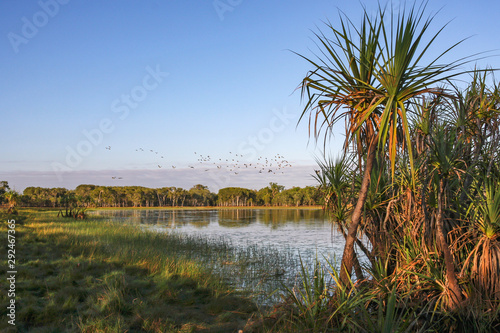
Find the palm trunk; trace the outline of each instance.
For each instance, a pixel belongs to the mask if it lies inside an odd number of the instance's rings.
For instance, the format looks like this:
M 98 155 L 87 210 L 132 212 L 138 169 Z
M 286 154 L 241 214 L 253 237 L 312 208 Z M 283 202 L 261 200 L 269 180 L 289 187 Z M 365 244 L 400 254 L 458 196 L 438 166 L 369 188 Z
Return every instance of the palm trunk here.
M 371 172 L 372 170 L 376 155 L 377 140 L 373 140 L 369 146 L 363 178 L 358 198 L 357 203 L 351 217 L 351 222 L 349 226 L 342 258 L 339 281 L 344 287 L 348 286 L 351 275 L 355 257 L 354 246 L 357 236 L 357 232 L 361 219 L 364 206 L 366 201 L 369 188 Z
M 359 281 L 364 279 L 364 277 L 361 266 L 357 257 L 356 253 L 354 253 L 353 262 L 354 269 L 356 276 L 357 280 Z M 347 236 L 342 226 L 339 227 L 339 228 L 345 240 L 347 239 Z M 360 245 L 362 245 L 362 243 L 357 240 L 358 247 Z M 332 234 L 333 232 L 333 223 L 332 225 Z
M 440 179 L 438 193 L 438 212 L 436 221 L 437 233 L 437 239 L 443 253 L 445 262 L 446 270 L 447 287 L 450 293 L 450 310 L 456 309 L 460 305 L 462 300 L 460 287 L 459 287 L 455 272 L 455 268 L 452 255 L 448 246 L 445 233 L 444 234 L 443 219 L 443 198 L 445 183 L 445 179 Z

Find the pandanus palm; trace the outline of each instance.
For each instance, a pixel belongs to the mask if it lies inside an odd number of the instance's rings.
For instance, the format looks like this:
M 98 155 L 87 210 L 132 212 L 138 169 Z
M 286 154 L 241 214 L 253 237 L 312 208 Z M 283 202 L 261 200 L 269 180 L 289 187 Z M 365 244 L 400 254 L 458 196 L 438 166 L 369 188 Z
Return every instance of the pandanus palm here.
M 332 222 L 336 224 L 344 237 L 347 238 L 346 227 L 346 221 L 350 214 L 351 207 L 345 203 L 351 202 L 352 188 L 352 184 L 354 180 L 352 177 L 352 162 L 354 156 L 348 155 L 344 155 L 334 159 L 324 156 L 324 160 L 318 159 L 316 160 L 320 170 L 317 170 L 314 177 L 319 184 L 319 189 L 323 192 L 324 206 L 329 212 Z M 356 275 L 358 279 L 363 279 L 362 269 L 356 256 L 354 256 L 353 262 Z M 361 242 L 356 242 L 360 245 L 363 246 Z M 332 233 L 333 231 L 333 223 L 332 225 Z
M 462 274 L 466 271 L 470 271 L 472 280 L 480 290 L 487 298 L 498 301 L 500 298 L 500 185 L 497 180 L 486 179 L 483 183 L 481 190 L 479 192 L 479 198 L 474 198 L 471 208 L 474 223 L 474 227 L 471 233 L 474 246 L 464 263 L 462 270 Z
M 386 153 L 389 157 L 393 177 L 396 158 L 398 149 L 407 149 L 410 163 L 413 170 L 413 163 L 407 114 L 410 102 L 429 94 L 442 95 L 444 90 L 430 87 L 459 73 L 454 70 L 464 62 L 457 61 L 450 64 L 438 65 L 437 61 L 459 43 L 445 50 L 432 60 L 423 63 L 431 46 L 444 27 L 424 42 L 424 39 L 434 16 L 424 19 L 425 5 L 404 10 L 397 15 L 391 14 L 390 23 L 386 22 L 385 9 L 379 8 L 375 19 L 370 18 L 366 9 L 359 29 L 344 15 L 340 15 L 340 30 L 327 23 L 328 30 L 334 35 L 331 39 L 324 34 L 316 34 L 323 57 L 313 60 L 301 56 L 314 67 L 302 81 L 302 96 L 307 102 L 301 117 L 309 113 L 309 123 L 313 128 L 316 140 L 324 129 L 326 138 L 334 123 L 343 118 L 346 122 L 346 134 L 345 149 L 352 143 L 360 157 L 360 166 L 363 170 L 363 178 L 357 201 L 352 213 L 341 265 L 340 282 L 347 286 L 353 265 L 355 243 L 370 182 L 370 176 L 376 157 Z
M 461 90 L 456 86 L 456 97 L 449 109 L 451 124 L 457 128 L 457 137 L 462 138 L 464 142 L 464 146 L 463 159 L 471 169 L 466 176 L 464 181 L 463 188 L 460 198 L 461 203 L 466 203 L 476 173 L 483 174 L 486 170 L 486 176 L 489 177 L 495 160 L 492 156 L 498 155 L 500 136 L 500 84 L 494 82 L 489 86 L 488 79 L 493 75 L 493 71 L 488 70 L 484 71 L 477 70 L 472 73 L 472 78 L 471 82 L 465 90 Z
M 447 236 L 444 225 L 445 198 L 449 182 L 452 177 L 460 178 L 465 172 L 465 164 L 461 157 L 463 150 L 463 143 L 461 139 L 457 140 L 455 132 L 443 126 L 438 126 L 432 136 L 430 145 L 431 153 L 430 157 L 431 173 L 437 186 L 437 205 L 436 228 L 436 239 L 444 256 L 444 260 L 446 268 L 446 274 L 450 298 L 450 307 L 454 309 L 461 301 L 462 297 L 459 285 L 456 277 L 454 261 L 448 245 Z
M 319 188 L 323 193 L 325 209 L 329 210 L 334 222 L 338 223 L 342 228 L 345 221 L 348 217 L 348 206 L 344 204 L 349 201 L 350 189 L 353 180 L 351 178 L 352 156 L 343 155 L 336 158 L 328 157 L 324 156 L 323 160 L 318 158 L 316 161 L 320 169 L 321 170 L 316 170 L 316 175 L 313 175 L 314 179 L 318 182 Z
M 8 202 L 8 213 L 15 213 L 15 208 L 18 204 L 20 200 L 19 194 L 17 192 L 13 191 L 9 191 L 4 194 L 4 195 Z

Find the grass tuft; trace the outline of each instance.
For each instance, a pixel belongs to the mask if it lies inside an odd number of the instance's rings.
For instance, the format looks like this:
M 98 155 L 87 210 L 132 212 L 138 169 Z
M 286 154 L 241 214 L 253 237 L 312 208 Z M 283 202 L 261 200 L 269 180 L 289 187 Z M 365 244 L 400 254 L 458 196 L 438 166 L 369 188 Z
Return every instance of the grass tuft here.
M 16 225 L 17 280 L 16 285 L 16 329 L 20 332 L 180 332 L 204 330 L 216 332 L 233 332 L 243 327 L 245 322 L 257 309 L 255 304 L 247 297 L 221 281 L 211 268 L 188 253 L 210 248 L 210 244 L 182 239 L 175 236 L 143 231 L 136 227 L 114 223 L 101 219 L 92 219 L 76 221 L 57 218 L 56 212 L 25 210 L 15 218 L 24 221 Z M 5 293 L 0 296 L 0 305 L 5 309 L 9 301 Z M 0 331 L 9 331 L 10 325 L 5 321 L 0 321 Z M 0 216 L 2 227 L 6 230 L 7 216 Z M 1 280 L 0 288 L 7 290 L 6 281 Z M 2 241 L 6 244 L 6 233 L 1 233 Z M 5 316 L 7 311 L 0 309 L 0 315 Z M 2 264 L 7 264 L 5 255 Z

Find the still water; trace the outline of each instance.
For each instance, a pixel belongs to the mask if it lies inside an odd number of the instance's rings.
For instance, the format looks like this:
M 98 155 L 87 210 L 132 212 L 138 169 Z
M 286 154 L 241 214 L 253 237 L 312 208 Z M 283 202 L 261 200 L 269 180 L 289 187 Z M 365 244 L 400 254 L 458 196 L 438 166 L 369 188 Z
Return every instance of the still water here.
M 314 257 L 341 258 L 344 242 L 343 236 L 332 229 L 332 225 L 321 209 L 234 209 L 212 210 L 154 210 L 121 210 L 97 211 L 92 213 L 97 215 L 109 217 L 115 220 L 120 220 L 128 223 L 139 224 L 147 228 L 158 231 L 171 232 L 194 235 L 214 239 L 223 238 L 234 246 L 245 247 L 250 245 L 271 246 L 279 250 L 292 250 L 303 257 Z
M 241 209 L 185 210 L 137 209 L 139 210 L 101 210 L 92 212 L 92 214 L 109 218 L 115 221 L 139 225 L 143 229 L 159 232 L 171 233 L 198 238 L 217 244 L 224 243 L 215 256 L 212 252 L 205 258 L 197 258 L 206 262 L 229 283 L 239 288 L 256 291 L 262 296 L 261 301 L 269 303 L 266 298 L 271 292 L 285 285 L 291 287 L 297 283 L 302 267 L 301 260 L 309 274 L 313 273 L 314 263 L 316 259 L 326 267 L 328 261 L 335 265 L 340 260 L 344 244 L 344 237 L 337 232 L 328 218 L 321 209 Z

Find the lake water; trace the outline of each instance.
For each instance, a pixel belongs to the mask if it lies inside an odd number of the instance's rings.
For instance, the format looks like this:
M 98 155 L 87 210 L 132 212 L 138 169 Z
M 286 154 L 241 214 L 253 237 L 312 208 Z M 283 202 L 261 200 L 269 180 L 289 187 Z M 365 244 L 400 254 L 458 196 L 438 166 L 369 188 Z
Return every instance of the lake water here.
M 281 283 L 291 284 L 300 272 L 299 255 L 310 271 L 316 258 L 324 264 L 329 260 L 333 262 L 335 258 L 340 261 L 344 244 L 344 237 L 332 229 L 332 225 L 321 209 L 235 209 L 187 210 L 137 209 L 139 210 L 102 210 L 91 212 L 95 215 L 107 217 L 113 220 L 139 225 L 143 228 L 159 232 L 173 233 L 197 237 L 216 242 L 225 242 L 233 248 L 237 256 L 256 257 L 260 260 L 246 260 L 252 264 L 245 267 L 244 278 L 238 275 L 235 267 L 218 266 L 228 278 L 228 282 L 246 288 L 262 288 L 265 281 L 272 280 L 269 286 L 264 286 L 267 292 Z M 272 258 L 263 259 L 262 253 L 274 258 L 280 264 L 273 264 Z
M 303 256 L 325 256 L 330 258 L 334 255 L 341 256 L 344 244 L 344 238 L 334 230 L 332 234 L 332 225 L 321 209 L 235 209 L 213 210 L 165 210 L 156 209 L 142 210 L 102 210 L 93 212 L 93 214 L 140 225 L 158 231 L 173 232 L 200 236 L 213 239 L 222 237 L 235 246 L 245 247 L 249 245 L 272 246 L 278 249 L 290 249 Z

